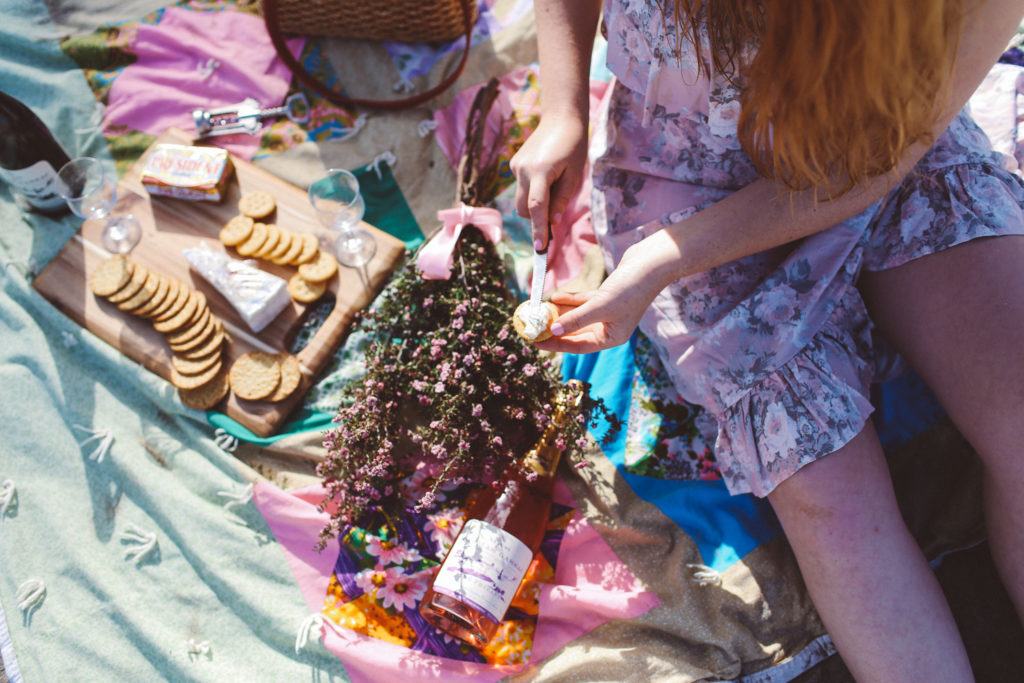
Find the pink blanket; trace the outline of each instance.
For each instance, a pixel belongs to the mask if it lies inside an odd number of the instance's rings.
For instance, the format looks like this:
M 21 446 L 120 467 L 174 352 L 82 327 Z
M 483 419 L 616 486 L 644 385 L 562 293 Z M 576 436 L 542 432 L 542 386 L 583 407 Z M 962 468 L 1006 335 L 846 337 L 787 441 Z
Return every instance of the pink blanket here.
M 619 559 L 596 531 L 577 514 L 567 526 L 562 540 L 553 582 L 543 585 L 540 592 L 538 621 L 533 641 L 532 662 L 539 662 L 558 651 L 567 643 L 609 620 L 635 618 L 658 605 L 659 601 Z M 268 483 L 260 483 L 255 486 L 254 501 L 284 551 L 310 612 L 321 613 L 339 552 L 338 542 L 334 541 L 320 554 L 312 548 L 328 517 L 315 509 L 324 494 L 320 486 L 285 492 Z M 440 679 L 446 681 L 463 680 L 492 681 L 520 671 L 522 667 L 498 667 L 430 655 L 347 630 L 326 619 L 321 634 L 324 646 L 341 660 L 353 681 Z M 559 482 L 554 501 L 571 507 L 574 503 L 566 487 Z
M 215 108 L 237 103 L 248 97 L 255 98 L 263 107 L 276 106 L 284 101 L 292 76 L 276 55 L 262 20 L 254 15 L 230 9 L 219 11 L 195 11 L 173 6 L 167 8 L 159 24 L 140 24 L 129 50 L 138 57 L 112 83 L 103 125 L 106 131 L 123 126 L 158 136 L 171 126 L 193 131 L 192 111 L 197 108 Z M 251 158 L 259 146 L 259 136 L 235 135 L 212 139 L 243 158 Z M 302 39 L 289 41 L 289 46 L 296 55 L 303 45 Z

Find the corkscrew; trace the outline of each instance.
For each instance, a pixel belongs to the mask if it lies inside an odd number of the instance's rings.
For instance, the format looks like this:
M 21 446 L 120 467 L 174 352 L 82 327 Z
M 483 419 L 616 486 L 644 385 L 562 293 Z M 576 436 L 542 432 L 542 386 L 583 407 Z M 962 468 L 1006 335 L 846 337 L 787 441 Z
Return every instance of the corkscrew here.
M 221 108 L 207 110 L 198 108 L 193 111 L 193 119 L 197 134 L 200 138 L 241 133 L 254 134 L 258 133 L 264 119 L 284 116 L 297 124 L 308 123 L 310 114 L 308 100 L 302 92 L 293 94 L 287 98 L 282 106 L 263 109 L 255 98 L 247 98 L 241 102 Z

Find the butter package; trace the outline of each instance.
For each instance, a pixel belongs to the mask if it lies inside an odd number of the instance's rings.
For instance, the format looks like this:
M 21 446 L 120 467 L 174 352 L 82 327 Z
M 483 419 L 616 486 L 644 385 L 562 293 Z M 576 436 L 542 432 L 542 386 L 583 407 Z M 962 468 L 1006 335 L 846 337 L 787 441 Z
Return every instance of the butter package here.
M 172 197 L 194 201 L 220 202 L 223 197 L 226 184 L 233 170 L 228 152 L 221 148 L 166 144 L 158 144 L 147 159 L 141 178 L 142 184 L 150 194 Z

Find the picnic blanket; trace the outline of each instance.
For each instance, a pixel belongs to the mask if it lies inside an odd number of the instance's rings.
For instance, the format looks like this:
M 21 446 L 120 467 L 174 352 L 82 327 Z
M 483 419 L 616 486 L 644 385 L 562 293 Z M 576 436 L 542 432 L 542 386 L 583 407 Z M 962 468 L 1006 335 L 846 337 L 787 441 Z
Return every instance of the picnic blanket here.
M 310 550 L 322 521 L 313 466 L 322 453 L 319 430 L 337 405 L 339 388 L 360 374 L 362 337 L 351 335 L 283 438 L 256 440 L 222 417 L 186 409 L 170 386 L 79 328 L 31 289 L 31 280 L 75 231 L 78 222 L 19 213 L 6 187 L 0 187 L 0 257 L 4 264 L 0 308 L 3 439 L 0 443 L 0 656 L 4 680 L 129 680 L 459 679 L 789 681 L 835 651 L 804 590 L 793 557 L 767 505 L 748 496 L 728 497 L 717 474 L 707 418 L 674 394 L 645 338 L 592 356 L 563 358 L 563 376 L 587 380 L 627 426 L 609 445 L 590 444 L 588 468 L 564 472 L 542 555 L 493 648 L 472 652 L 418 623 L 414 605 L 387 588 L 403 581 L 415 596 L 460 518 L 458 491 L 439 510 L 406 520 L 408 537 L 392 539 L 379 529 L 353 529 L 321 554 Z M 251 2 L 62 0 L 0 0 L 0 88 L 26 102 L 50 127 L 71 155 L 92 155 L 126 168 L 158 134 L 202 98 L 213 106 L 257 94 L 270 105 L 299 90 L 274 61 Z M 436 211 L 452 203 L 460 117 L 472 87 L 491 75 L 504 77 L 500 112 L 510 121 L 505 159 L 536 124 L 537 81 L 531 7 L 522 0 L 498 0 L 482 4 L 469 66 L 457 86 L 426 108 L 386 115 L 345 111 L 307 93 L 314 113 L 309 124 L 275 121 L 256 139 L 225 140 L 234 151 L 301 187 L 335 165 L 358 170 L 368 192 L 368 217 L 412 246 L 434 230 Z M 905 514 L 931 559 L 981 539 L 979 466 L 926 389 L 911 375 L 879 388 L 873 400 Z M 450 46 L 397 46 L 310 39 L 291 44 L 304 62 L 365 95 L 381 96 L 434 78 L 457 57 Z M 553 269 L 558 286 L 582 288 L 601 279 L 588 231 L 586 191 L 571 216 L 575 245 Z M 506 169 L 498 204 L 504 213 L 510 288 L 523 287 L 529 231 L 511 211 L 512 179 Z M 384 541 L 400 548 L 372 583 Z M 601 98 L 603 72 L 595 68 L 592 95 Z

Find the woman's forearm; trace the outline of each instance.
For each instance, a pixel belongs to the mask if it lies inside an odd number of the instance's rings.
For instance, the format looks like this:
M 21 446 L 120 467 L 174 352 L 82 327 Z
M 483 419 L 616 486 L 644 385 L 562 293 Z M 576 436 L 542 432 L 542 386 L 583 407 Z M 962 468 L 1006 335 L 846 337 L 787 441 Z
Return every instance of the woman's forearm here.
M 906 149 L 895 168 L 888 174 L 867 179 L 836 199 L 827 199 L 827 190 L 789 191 L 772 180 L 758 180 L 694 216 L 657 232 L 638 245 L 648 268 L 655 274 L 659 284 L 666 286 L 676 279 L 815 234 L 859 214 L 888 193 L 911 171 L 930 146 L 920 141 Z M 960 110 L 996 60 L 1020 21 L 1020 0 L 978 0 L 970 5 L 957 49 L 949 96 L 936 120 L 935 135 L 940 134 Z
M 589 74 L 591 55 L 601 4 L 600 0 L 536 0 L 535 8 L 538 48 L 540 61 L 541 105 L 542 114 L 582 116 L 587 121 L 589 105 Z

